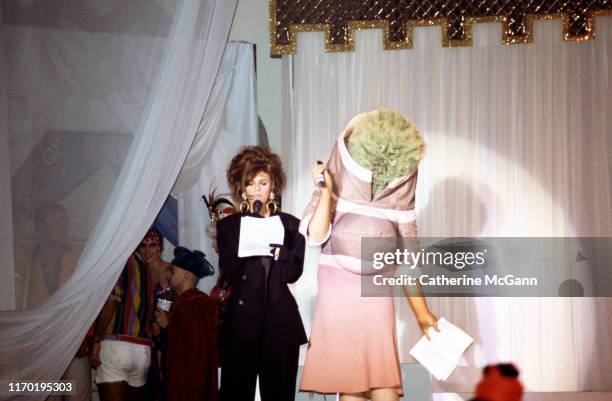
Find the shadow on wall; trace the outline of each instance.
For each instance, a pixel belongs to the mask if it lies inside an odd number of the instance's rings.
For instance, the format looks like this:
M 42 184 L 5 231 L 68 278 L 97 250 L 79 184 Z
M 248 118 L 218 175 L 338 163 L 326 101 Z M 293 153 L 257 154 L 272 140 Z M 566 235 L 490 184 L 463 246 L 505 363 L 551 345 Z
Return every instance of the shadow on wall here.
M 418 217 L 418 231 L 421 237 L 431 236 L 440 237 L 476 237 L 485 235 L 490 217 L 497 215 L 496 210 L 500 207 L 498 199 L 487 185 L 464 177 L 450 177 L 438 183 L 430 190 L 427 203 L 421 207 Z M 433 313 L 440 317 L 452 317 L 452 322 L 460 327 L 474 338 L 474 343 L 463 356 L 470 366 L 477 366 L 482 363 L 480 354 L 495 355 L 494 345 L 501 339 L 495 329 L 495 322 L 488 320 L 480 325 L 479 316 L 494 316 L 493 305 L 481 305 L 477 308 L 475 298 L 463 297 L 443 298 L 429 297 L 428 304 Z M 416 363 L 413 357 L 409 355 L 409 350 L 423 335 L 416 321 L 408 303 L 404 298 L 396 298 L 395 302 L 398 319 L 398 340 L 400 351 L 400 359 L 405 362 Z M 459 366 L 445 384 L 452 388 L 455 381 L 460 381 L 461 387 L 465 388 L 465 383 L 476 384 L 480 378 L 481 370 L 477 368 Z M 483 341 L 483 332 L 487 339 L 485 344 Z

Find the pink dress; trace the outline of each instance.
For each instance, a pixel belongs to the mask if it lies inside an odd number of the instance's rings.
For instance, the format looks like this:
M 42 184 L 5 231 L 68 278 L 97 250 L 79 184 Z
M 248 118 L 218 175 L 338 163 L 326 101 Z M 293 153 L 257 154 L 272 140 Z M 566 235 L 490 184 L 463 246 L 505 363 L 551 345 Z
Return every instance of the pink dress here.
M 343 134 L 336 143 L 328 163 L 328 170 L 333 178 L 336 209 L 328 236 L 322 243 L 321 257 L 318 268 L 318 294 L 306 359 L 299 390 L 323 393 L 353 393 L 366 392 L 375 388 L 393 388 L 399 395 L 403 394 L 401 374 L 398 355 L 393 297 L 362 297 L 361 237 L 416 237 L 414 202 L 417 179 L 417 171 L 392 182 L 372 200 L 371 172 L 357 164 L 351 157 L 346 147 Z M 301 225 L 301 232 L 306 236 L 306 230 L 319 196 L 320 191 L 316 190 L 306 210 Z

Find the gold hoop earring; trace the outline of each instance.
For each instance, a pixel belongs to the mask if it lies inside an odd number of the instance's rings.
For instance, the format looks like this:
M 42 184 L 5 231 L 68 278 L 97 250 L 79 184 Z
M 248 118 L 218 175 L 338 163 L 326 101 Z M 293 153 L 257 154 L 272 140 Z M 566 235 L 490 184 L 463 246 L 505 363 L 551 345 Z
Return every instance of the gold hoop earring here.
M 247 200 L 247 196 L 245 192 L 243 192 L 242 195 L 241 194 L 243 200 L 240 205 L 240 212 L 244 214 L 250 211 L 250 206 Z
M 266 205 L 267 208 L 270 213 L 270 214 L 274 214 L 277 210 L 278 206 L 274 200 L 274 193 L 272 193 L 271 192 L 269 200 L 270 199 Z

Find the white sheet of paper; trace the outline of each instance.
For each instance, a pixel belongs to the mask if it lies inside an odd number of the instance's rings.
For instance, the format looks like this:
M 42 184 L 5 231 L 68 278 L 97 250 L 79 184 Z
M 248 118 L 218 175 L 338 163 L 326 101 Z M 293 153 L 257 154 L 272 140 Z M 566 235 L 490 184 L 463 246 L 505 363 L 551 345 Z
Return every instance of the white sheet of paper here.
M 266 218 L 260 218 L 248 216 L 241 217 L 238 257 L 263 256 L 271 256 L 269 243 L 283 244 L 284 238 L 284 228 L 279 216 L 278 215 Z
M 419 362 L 438 380 L 446 380 L 455 368 L 463 354 L 473 341 L 471 337 L 459 328 L 449 322 L 444 318 L 439 318 L 438 323 L 439 333 L 432 328 L 429 329 L 430 341 L 424 335 L 409 352 Z

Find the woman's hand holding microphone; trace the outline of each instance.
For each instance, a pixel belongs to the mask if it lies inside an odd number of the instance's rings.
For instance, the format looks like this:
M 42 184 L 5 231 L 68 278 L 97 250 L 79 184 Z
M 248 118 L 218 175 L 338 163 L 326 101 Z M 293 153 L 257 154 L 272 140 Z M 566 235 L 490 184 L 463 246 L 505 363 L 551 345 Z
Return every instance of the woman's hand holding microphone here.
M 327 170 L 326 164 L 318 160 L 313 166 L 311 170 L 313 180 L 316 186 L 319 187 L 323 194 L 327 195 L 331 195 L 333 188 L 333 182 L 331 176 Z
M 321 242 L 328 234 L 331 222 L 333 183 L 332 177 L 328 171 L 326 165 L 319 160 L 311 169 L 312 178 L 315 184 L 320 190 L 320 196 L 308 226 L 308 238 L 314 242 Z

